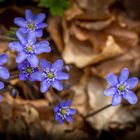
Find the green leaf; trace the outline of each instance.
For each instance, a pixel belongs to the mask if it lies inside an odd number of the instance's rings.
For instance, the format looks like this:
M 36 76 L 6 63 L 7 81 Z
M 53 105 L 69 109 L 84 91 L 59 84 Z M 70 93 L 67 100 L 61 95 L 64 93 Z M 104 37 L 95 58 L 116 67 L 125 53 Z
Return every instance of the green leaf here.
M 40 0 L 39 6 L 42 7 L 44 7 L 48 8 L 52 6 L 53 4 L 53 0 Z
M 40 0 L 39 6 L 42 7 L 49 8 L 49 9 L 51 13 L 52 14 L 58 16 L 62 16 L 64 12 L 65 9 L 69 7 L 70 4 L 68 0 Z
M 60 7 L 56 7 L 58 6 L 54 7 L 51 7 L 50 10 L 51 13 L 56 16 L 62 16 L 64 12 L 64 9 Z
M 7 35 L 10 41 L 11 39 L 11 41 L 14 40 L 12 41 L 17 40 L 16 37 L 16 33 L 18 29 L 17 27 L 10 27 L 7 33 Z

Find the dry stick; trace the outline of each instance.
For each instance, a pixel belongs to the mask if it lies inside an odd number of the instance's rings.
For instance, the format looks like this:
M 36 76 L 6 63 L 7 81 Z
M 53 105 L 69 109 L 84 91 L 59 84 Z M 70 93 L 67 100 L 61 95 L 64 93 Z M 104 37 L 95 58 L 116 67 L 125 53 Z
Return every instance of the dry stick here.
M 87 116 L 84 117 L 87 118 L 88 118 L 95 115 L 104 110 L 112 106 L 112 104 L 108 104 L 110 105 L 107 105 L 96 111 L 92 113 L 87 115 Z

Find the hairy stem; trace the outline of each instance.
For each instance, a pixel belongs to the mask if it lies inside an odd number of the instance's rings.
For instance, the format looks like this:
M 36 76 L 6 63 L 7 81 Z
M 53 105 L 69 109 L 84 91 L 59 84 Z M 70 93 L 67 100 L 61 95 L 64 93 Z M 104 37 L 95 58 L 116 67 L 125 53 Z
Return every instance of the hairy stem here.
M 108 104 L 110 105 L 107 105 L 103 107 L 98 110 L 87 115 L 86 118 L 88 118 L 95 115 L 108 108 L 112 106 L 112 104 Z

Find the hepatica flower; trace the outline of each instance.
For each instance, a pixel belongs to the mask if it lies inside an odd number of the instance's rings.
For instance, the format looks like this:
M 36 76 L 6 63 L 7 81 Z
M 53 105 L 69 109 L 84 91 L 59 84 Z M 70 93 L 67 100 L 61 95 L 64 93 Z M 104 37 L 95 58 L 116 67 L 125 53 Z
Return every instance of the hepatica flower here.
M 31 66 L 36 67 L 37 67 L 38 63 L 38 57 L 36 55 L 43 53 L 47 53 L 51 51 L 51 49 L 49 45 L 49 42 L 48 41 L 44 41 L 36 42 L 36 38 L 34 34 L 29 34 L 26 36 L 22 33 L 20 32 L 18 32 L 16 33 L 18 38 L 20 42 L 11 42 L 9 45 L 9 47 L 13 50 L 15 50 L 20 53 L 18 55 L 16 58 L 16 62 L 18 63 L 22 63 L 26 58 L 28 60 L 31 65 Z
M 120 76 L 118 78 L 116 75 L 112 73 L 108 74 L 107 79 L 107 81 L 111 86 L 105 90 L 104 94 L 107 96 L 113 96 L 112 101 L 112 105 L 115 106 L 121 103 L 122 98 L 123 98 L 129 102 L 130 104 L 134 104 L 137 103 L 137 97 L 133 91 L 132 92 L 133 87 L 134 89 L 138 83 L 138 78 L 135 77 L 129 78 L 128 79 L 129 75 L 129 70 L 126 68 L 124 68 L 121 72 Z
M 72 108 L 70 108 L 70 106 L 72 102 L 72 100 L 67 100 L 69 101 L 63 101 L 58 105 L 54 107 L 55 116 L 55 120 L 60 124 L 62 124 L 64 121 L 65 120 L 68 122 L 72 122 L 73 120 L 72 116 L 76 113 L 76 110 Z
M 31 81 L 35 81 L 31 78 L 31 74 L 33 74 L 33 73 L 38 71 L 38 68 L 36 67 L 32 67 L 28 61 L 26 59 L 25 61 L 19 64 L 18 63 L 18 68 L 20 71 L 20 80 L 24 80 L 29 79 Z
M 2 54 L 0 55 L 0 78 L 2 78 L 2 79 L 8 79 L 10 75 L 9 71 L 7 70 L 8 69 L 2 66 L 4 64 L 8 61 L 8 56 L 6 54 Z M 4 88 L 4 83 L 0 81 L 0 89 L 3 89 Z M 1 97 L 0 98 L 1 98 Z M 1 100 L 1 99 L 0 100 Z
M 31 75 L 32 79 L 36 80 L 41 81 L 41 85 L 40 89 L 42 93 L 46 92 L 49 88 L 51 86 L 59 91 L 63 90 L 63 87 L 60 81 L 63 80 L 65 80 L 69 78 L 69 75 L 66 73 L 62 72 L 63 65 L 63 61 L 60 59 L 57 60 L 52 64 L 49 62 L 43 59 L 39 61 L 41 62 L 40 63 L 41 71 L 40 72 L 36 72 Z
M 47 24 L 43 23 L 43 22 L 45 18 L 46 17 L 44 13 L 40 13 L 36 15 L 33 15 L 31 10 L 27 10 L 29 9 L 25 10 L 25 19 L 20 17 L 18 17 L 14 19 L 14 23 L 20 27 L 19 30 L 20 31 L 24 33 L 32 33 L 36 35 L 36 37 L 41 37 L 43 35 L 42 30 L 43 28 L 47 27 Z

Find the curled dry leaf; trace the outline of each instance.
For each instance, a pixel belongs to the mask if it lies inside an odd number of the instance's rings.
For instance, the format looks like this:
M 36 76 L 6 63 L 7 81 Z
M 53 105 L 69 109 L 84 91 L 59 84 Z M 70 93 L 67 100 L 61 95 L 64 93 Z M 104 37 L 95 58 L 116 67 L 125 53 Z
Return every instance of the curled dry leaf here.
M 110 15 L 110 13 L 108 7 L 114 2 L 116 1 L 114 0 L 105 0 L 107 1 L 101 0 L 76 0 L 78 4 L 80 7 L 81 8 L 87 12 L 90 17 L 91 15 L 91 18 L 95 20 L 96 19 L 104 19 L 109 17 Z
M 73 40 L 66 42 L 66 46 L 63 53 L 63 59 L 64 59 L 66 63 L 74 63 L 76 66 L 81 68 L 86 66 L 88 65 L 95 64 L 99 62 L 108 58 L 110 58 L 119 55 L 123 52 L 121 48 L 119 46 L 115 41 L 113 37 L 112 36 L 108 36 L 107 40 L 105 44 L 106 45 L 101 48 L 103 48 L 102 52 L 98 54 L 94 54 L 91 47 L 92 47 L 89 43 L 85 42 L 78 42 L 78 40 Z
M 30 125 L 30 124 L 35 122 L 39 120 L 39 114 L 37 110 L 35 108 L 28 105 L 26 105 L 24 106 L 25 110 L 22 114 L 21 114 L 27 124 Z
M 118 57 L 114 58 L 110 60 L 110 59 L 99 64 L 95 67 L 94 65 L 91 69 L 91 70 L 94 76 L 95 75 L 101 77 L 105 79 L 106 75 L 111 72 L 118 73 L 125 67 L 129 68 L 130 72 L 136 74 L 134 75 L 138 75 L 139 71 L 140 61 L 140 55 L 139 57 L 140 50 L 138 45 L 135 49 L 131 49 L 125 53 L 121 55 Z
M 63 49 L 62 35 L 61 26 L 60 27 L 61 22 L 61 18 L 59 17 L 54 17 L 50 16 L 48 20 L 48 26 L 47 30 L 49 31 L 51 37 L 55 43 L 59 51 L 61 52 Z

